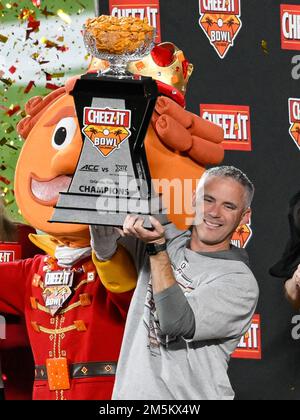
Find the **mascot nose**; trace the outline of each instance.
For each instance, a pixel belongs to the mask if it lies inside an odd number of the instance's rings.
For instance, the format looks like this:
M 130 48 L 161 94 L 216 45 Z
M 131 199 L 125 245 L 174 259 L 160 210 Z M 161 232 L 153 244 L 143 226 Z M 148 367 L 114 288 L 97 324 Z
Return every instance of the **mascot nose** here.
M 63 175 L 70 175 L 74 174 L 80 154 L 80 148 L 73 145 L 71 145 L 66 148 L 57 152 L 53 157 L 51 163 L 51 168 L 53 172 L 54 172 L 56 176 Z

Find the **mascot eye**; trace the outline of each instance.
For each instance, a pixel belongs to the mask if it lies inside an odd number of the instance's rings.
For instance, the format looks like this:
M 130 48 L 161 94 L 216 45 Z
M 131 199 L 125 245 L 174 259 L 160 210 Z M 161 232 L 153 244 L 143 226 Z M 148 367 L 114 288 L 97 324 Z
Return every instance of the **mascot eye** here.
M 52 145 L 55 149 L 59 150 L 64 148 L 68 146 L 71 142 L 73 138 L 76 131 L 76 126 L 75 119 L 71 117 L 66 117 L 68 118 L 64 118 L 56 125 L 52 138 Z

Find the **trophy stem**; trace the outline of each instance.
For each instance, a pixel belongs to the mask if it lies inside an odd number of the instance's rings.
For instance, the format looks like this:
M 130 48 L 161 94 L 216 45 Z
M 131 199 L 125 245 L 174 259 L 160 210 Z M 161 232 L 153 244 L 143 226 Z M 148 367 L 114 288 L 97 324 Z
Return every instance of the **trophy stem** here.
M 134 78 L 133 74 L 128 71 L 127 72 L 127 67 L 128 61 L 124 61 L 117 58 L 109 60 L 110 66 L 107 70 L 99 71 L 98 76 L 105 76 L 114 77 L 120 79 L 132 79 Z

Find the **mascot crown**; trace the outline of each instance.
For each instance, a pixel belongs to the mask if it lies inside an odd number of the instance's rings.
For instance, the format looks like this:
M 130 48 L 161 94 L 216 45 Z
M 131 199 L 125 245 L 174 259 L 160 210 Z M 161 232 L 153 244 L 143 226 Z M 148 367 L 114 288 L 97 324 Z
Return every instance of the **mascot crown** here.
M 136 75 L 146 76 L 151 77 L 156 80 L 160 93 L 170 97 L 182 106 L 185 106 L 185 95 L 188 81 L 193 71 L 193 66 L 185 57 L 183 51 L 178 48 L 171 42 L 165 42 L 157 45 L 152 49 L 151 53 L 142 59 L 142 60 L 130 62 L 127 67 L 128 71 Z M 104 71 L 109 67 L 109 62 L 93 57 L 88 70 L 89 72 Z
M 186 87 L 193 70 L 193 65 L 187 61 L 182 50 L 181 50 L 172 43 L 168 42 L 164 42 L 157 45 L 152 49 L 151 53 L 141 60 L 129 63 L 127 68 L 131 73 L 143 76 L 148 76 L 160 82 L 173 88 L 173 92 L 177 91 L 177 94 L 185 96 L 186 91 Z

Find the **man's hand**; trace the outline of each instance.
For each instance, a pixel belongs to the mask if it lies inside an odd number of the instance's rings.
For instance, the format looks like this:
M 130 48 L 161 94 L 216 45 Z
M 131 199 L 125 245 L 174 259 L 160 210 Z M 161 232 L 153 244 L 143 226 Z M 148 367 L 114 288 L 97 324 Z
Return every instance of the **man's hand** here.
M 298 265 L 297 269 L 294 274 L 292 278 L 286 281 L 285 286 L 286 296 L 290 302 L 291 302 L 295 309 L 299 310 L 300 308 L 300 265 Z
M 298 265 L 297 269 L 294 274 L 292 278 L 292 281 L 297 289 L 299 289 L 300 287 L 300 265 Z
M 144 229 L 143 225 L 144 219 L 136 215 L 128 215 L 125 220 L 123 226 L 123 231 L 125 236 L 132 236 L 137 238 L 141 240 L 145 243 L 154 243 L 161 244 L 165 243 L 165 231 L 163 226 L 152 216 L 149 217 L 153 227 L 153 230 Z

